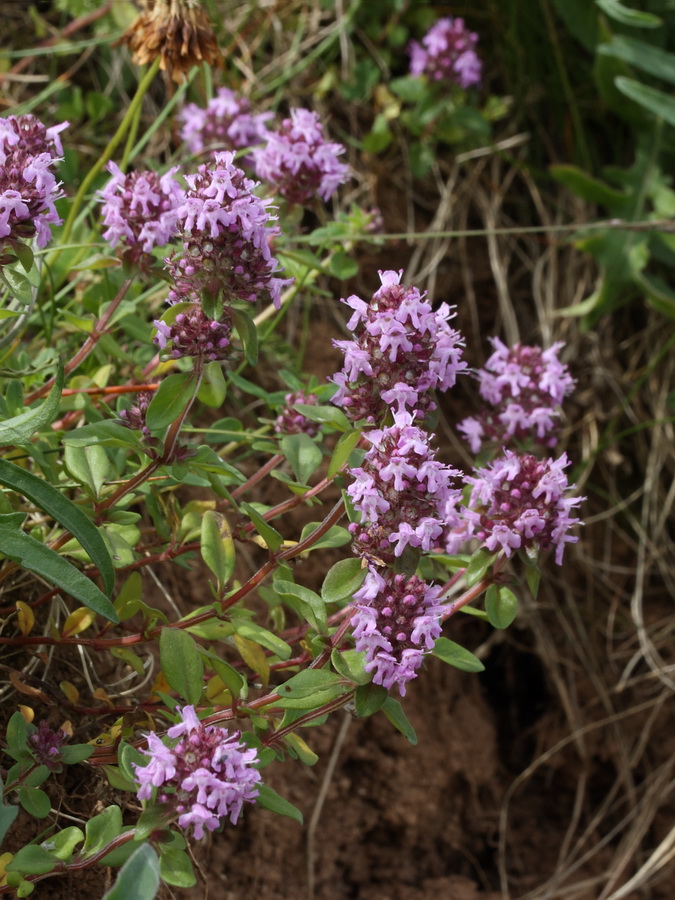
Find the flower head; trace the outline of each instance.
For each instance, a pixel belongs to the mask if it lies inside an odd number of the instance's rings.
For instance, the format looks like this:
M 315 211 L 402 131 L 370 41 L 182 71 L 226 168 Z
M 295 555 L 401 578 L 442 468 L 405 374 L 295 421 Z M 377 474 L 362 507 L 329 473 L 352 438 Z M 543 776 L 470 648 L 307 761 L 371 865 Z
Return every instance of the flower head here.
M 577 542 L 579 538 L 569 534 L 570 529 L 581 521 L 570 513 L 586 498 L 569 496 L 576 486 L 569 484 L 565 469 L 570 463 L 564 452 L 558 459 L 540 460 L 530 454 L 518 455 L 506 449 L 504 454 L 486 467 L 477 469 L 474 476 L 465 479 L 473 488 L 464 516 L 468 526 L 467 535 L 477 537 L 490 551 L 503 550 L 508 558 L 518 549 L 523 549 L 532 555 L 555 547 L 555 562 L 561 566 L 565 544 Z
M 61 747 L 68 738 L 68 734 L 60 729 L 53 731 L 46 720 L 42 720 L 34 733 L 29 736 L 32 751 L 41 764 L 53 771 L 61 771 Z
M 203 292 L 228 304 L 235 300 L 255 302 L 260 296 L 270 296 L 278 306 L 282 287 L 289 281 L 275 277 L 279 264 L 271 254 L 269 242 L 279 231 L 269 210 L 272 201 L 263 201 L 252 192 L 257 183 L 250 180 L 233 162 L 234 152 L 215 153 L 213 162 L 199 166 L 197 174 L 185 177 L 188 185 L 184 202 L 177 210 L 179 231 L 183 239 L 183 250 L 174 254 L 167 260 L 169 272 L 174 283 L 168 298 L 170 303 L 185 301 L 199 303 Z
M 106 166 L 112 177 L 97 197 L 103 204 L 103 222 L 107 227 L 102 236 L 114 247 L 119 243 L 136 261 L 144 254 L 149 254 L 155 246 L 164 246 L 177 234 L 177 210 L 184 200 L 185 193 L 173 175 L 179 170 L 177 165 L 161 176 L 152 171 L 133 172 L 125 175 L 114 162 L 110 161 Z
M 193 304 L 188 306 L 169 323 L 158 320 L 154 322 L 157 332 L 154 339 L 158 346 L 172 358 L 197 357 L 209 361 L 228 359 L 232 325 L 228 311 L 224 310 L 219 321 L 208 319 L 199 305 Z
M 261 179 L 274 185 L 279 194 L 291 203 L 306 204 L 317 195 L 327 202 L 339 185 L 346 182 L 350 176 L 350 167 L 337 159 L 346 150 L 341 144 L 328 142 L 325 138 L 318 113 L 303 109 L 291 109 L 289 118 L 284 120 L 277 131 L 266 133 L 267 142 L 264 146 L 253 151 L 256 173 Z
M 319 403 L 315 394 L 306 394 L 303 390 L 286 394 L 284 406 L 275 423 L 275 432 L 282 434 L 289 434 L 304 433 L 314 438 L 319 432 L 320 426 L 295 409 L 295 404 L 301 404 L 314 406 Z
M 540 347 L 517 344 L 510 349 L 496 337 L 491 339 L 494 350 L 483 369 L 478 370 L 480 395 L 490 405 L 476 417 L 469 417 L 458 425 L 474 452 L 479 452 L 484 441 L 500 446 L 507 446 L 514 441 L 532 440 L 547 447 L 553 447 L 557 442 L 556 432 L 559 415 L 557 408 L 566 396 L 570 394 L 575 383 L 567 367 L 557 357 L 564 344 L 559 341 L 544 351 Z
M 426 75 L 433 81 L 444 81 L 453 83 L 465 89 L 480 82 L 482 64 L 475 51 L 478 35 L 467 30 L 462 19 L 449 17 L 438 20 L 423 39 L 421 44 L 416 41 L 411 42 L 409 49 L 411 59 L 410 71 L 412 75 Z
M 365 418 L 368 423 L 379 422 L 390 408 L 413 411 L 416 418 L 421 419 L 427 411 L 436 409 L 429 392 L 436 389 L 445 390 L 454 385 L 458 373 L 466 368 L 466 363 L 462 361 L 463 339 L 448 323 L 453 314 L 447 304 L 443 304 L 435 311 L 417 288 L 400 285 L 402 272 L 380 271 L 381 286 L 369 304 L 354 295 L 342 301 L 355 310 L 346 327 L 355 334 L 351 341 L 334 341 L 334 345 L 343 351 L 345 360 L 342 370 L 331 379 L 339 388 L 331 401 L 342 408 L 353 422 Z
M 206 149 L 217 150 L 238 150 L 261 143 L 266 133 L 266 121 L 272 117 L 273 113 L 252 114 L 250 101 L 227 88 L 220 87 L 204 109 L 192 103 L 186 105 L 180 114 L 182 125 L 181 135 L 192 153 L 200 153 Z
M 178 823 L 183 828 L 193 827 L 196 840 L 203 838 L 204 830 L 214 831 L 227 816 L 233 825 L 237 823 L 244 801 L 253 802 L 257 796 L 261 774 L 255 766 L 258 760 L 256 750 L 245 746 L 239 739 L 239 732 L 230 733 L 227 729 L 201 723 L 191 705 L 178 709 L 180 721 L 168 730 L 169 739 L 181 738 L 175 746 L 169 748 L 154 734 L 148 734 L 148 750 L 142 752 L 150 758 L 146 766 L 134 764 L 136 778 L 140 785 L 138 796 L 146 801 L 152 797 L 155 789 L 159 789 L 157 801 L 178 815 Z

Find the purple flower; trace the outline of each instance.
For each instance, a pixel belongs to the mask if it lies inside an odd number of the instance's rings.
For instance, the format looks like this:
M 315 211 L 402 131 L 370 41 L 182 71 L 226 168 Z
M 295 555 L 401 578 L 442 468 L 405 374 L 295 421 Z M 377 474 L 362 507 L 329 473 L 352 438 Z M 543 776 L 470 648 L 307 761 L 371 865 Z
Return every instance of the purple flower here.
M 201 724 L 192 705 L 182 709 L 176 708 L 181 717 L 177 724 L 168 729 L 167 735 L 172 739 L 181 738 L 175 746 L 169 748 L 153 733 L 148 734 L 148 750 L 142 752 L 151 759 L 145 767 L 134 764 L 136 778 L 140 785 L 138 792 L 139 799 L 147 800 L 151 798 L 155 788 L 160 789 L 156 801 L 178 816 L 178 824 L 184 828 L 193 827 L 196 840 L 202 838 L 205 830 L 214 831 L 225 817 L 229 817 L 232 824 L 236 824 L 245 801 L 253 802 L 258 794 L 257 784 L 262 780 L 256 765 L 258 759 L 256 750 L 245 746 L 239 739 L 240 734 L 217 726 Z
M 304 109 L 291 109 L 289 118 L 284 120 L 277 132 L 269 132 L 264 146 L 253 151 L 256 173 L 261 179 L 272 184 L 281 196 L 291 203 L 307 204 L 317 195 L 327 202 L 339 185 L 346 182 L 350 176 L 349 166 L 339 161 L 338 157 L 343 154 L 345 149 L 341 144 L 328 142 L 325 138 L 318 113 Z
M 416 41 L 410 42 L 409 53 L 411 58 L 410 71 L 413 76 L 426 75 L 431 81 L 448 81 L 465 89 L 480 82 L 482 64 L 475 51 L 478 35 L 467 30 L 462 19 L 449 17 L 438 20 L 423 39 L 421 44 Z
M 171 304 L 183 301 L 200 303 L 202 294 L 221 299 L 226 305 L 236 300 L 253 302 L 261 296 L 269 296 L 278 308 L 281 290 L 290 281 L 275 277 L 279 264 L 270 252 L 270 241 L 280 230 L 272 224 L 276 218 L 269 213 L 270 201 L 263 201 L 253 193 L 256 183 L 252 181 L 233 162 L 234 152 L 215 153 L 213 162 L 199 166 L 197 174 L 185 177 L 188 187 L 184 203 L 178 209 L 179 230 L 183 240 L 183 250 L 172 255 L 166 263 L 174 284 L 168 299 Z
M 119 411 L 119 419 L 121 424 L 133 430 L 140 430 L 145 438 L 149 438 L 151 433 L 146 424 L 147 409 L 152 399 L 153 395 L 150 391 L 139 391 L 136 397 L 136 402 L 126 409 Z
M 249 100 L 236 94 L 228 88 L 220 87 L 214 98 L 203 108 L 191 103 L 185 106 L 179 116 L 182 121 L 181 135 L 192 153 L 200 153 L 205 150 L 238 150 L 262 143 L 266 133 L 266 121 L 272 117 L 273 113 L 252 114 Z
M 64 195 L 51 170 L 62 150 L 59 134 L 69 123 L 63 123 L 48 129 L 32 115 L 0 119 L 0 249 L 34 237 L 39 248 L 45 247 L 51 237 L 51 225 L 61 223 L 54 202 Z M 0 257 L 0 265 L 12 259 Z
M 342 301 L 354 311 L 346 327 L 355 333 L 352 341 L 333 341 L 334 345 L 343 351 L 345 359 L 342 371 L 330 379 L 339 387 L 331 402 L 341 407 L 352 421 L 363 419 L 372 424 L 381 420 L 390 408 L 413 411 L 419 420 L 436 406 L 429 393 L 434 390 L 445 390 L 454 385 L 458 373 L 466 368 L 466 363 L 461 360 L 463 341 L 459 333 L 450 328 L 448 322 L 452 315 L 450 308 L 443 302 L 435 312 L 425 297 L 414 287 L 400 285 L 402 272 L 379 271 L 381 286 L 368 305 L 356 295 Z
M 407 578 L 390 570 L 378 570 L 371 566 L 362 587 L 354 594 L 355 610 L 351 620 L 356 649 L 366 653 L 366 671 L 373 672 L 373 681 L 389 689 L 396 683 L 402 696 L 406 694 L 406 684 L 415 677 L 425 655 L 432 649 L 441 632 L 441 617 L 445 608 L 437 602 L 441 587 L 432 587 L 416 576 Z
M 285 396 L 285 405 L 275 422 L 275 432 L 282 434 L 289 434 L 304 433 L 314 438 L 320 432 L 320 425 L 305 416 L 294 408 L 295 404 L 312 405 L 317 405 L 318 401 L 316 395 L 299 391 L 290 393 Z
M 539 460 L 530 454 L 517 455 L 507 449 L 503 455 L 486 467 L 477 469 L 475 475 L 464 479 L 473 487 L 464 516 L 467 527 L 466 537 L 475 536 L 491 551 L 503 550 L 509 558 L 516 549 L 523 549 L 533 556 L 554 546 L 556 563 L 561 565 L 565 544 L 577 542 L 579 538 L 568 533 L 580 520 L 570 514 L 585 498 L 569 496 L 576 486 L 569 484 L 564 469 L 570 464 L 564 452 L 558 459 Z
M 510 349 L 497 338 L 491 338 L 494 351 L 487 361 L 484 369 L 477 370 L 480 394 L 490 406 L 475 416 L 466 419 L 457 426 L 468 441 L 473 452 L 478 453 L 485 441 L 500 446 L 531 440 L 546 447 L 553 447 L 557 442 L 558 407 L 566 396 L 570 394 L 575 384 L 566 365 L 560 362 L 558 354 L 565 345 L 559 341 L 543 352 L 540 347 L 517 344 Z
M 68 738 L 68 734 L 62 730 L 53 731 L 46 720 L 42 720 L 34 733 L 30 735 L 29 742 L 32 746 L 32 751 L 41 764 L 53 771 L 61 771 L 61 747 Z
M 355 509 L 361 513 L 361 523 L 352 523 L 349 527 L 354 539 L 355 553 L 375 563 L 392 565 L 408 546 L 430 551 L 442 533 L 448 516 L 448 506 L 453 507 L 459 502 L 460 492 L 451 487 L 451 482 L 459 473 L 436 460 L 427 433 L 412 424 L 412 416 L 404 411 L 396 411 L 392 425 L 366 432 L 363 438 L 371 444 L 360 467 L 348 470 L 354 480 L 347 489 Z
M 192 304 L 182 311 L 169 323 L 156 319 L 154 324 L 157 329 L 154 341 L 167 356 L 174 359 L 186 357 L 198 357 L 207 361 L 224 360 L 230 356 L 230 338 L 232 325 L 228 309 L 224 310 L 220 320 L 208 319 L 199 305 Z
M 115 248 L 120 243 L 129 256 L 137 263 L 142 254 L 150 254 L 154 247 L 166 245 L 177 233 L 177 209 L 184 202 L 185 193 L 173 175 L 179 170 L 177 165 L 161 176 L 152 171 L 131 172 L 126 176 L 112 160 L 106 166 L 112 177 L 96 197 L 103 205 L 103 222 L 107 227 L 102 236 Z

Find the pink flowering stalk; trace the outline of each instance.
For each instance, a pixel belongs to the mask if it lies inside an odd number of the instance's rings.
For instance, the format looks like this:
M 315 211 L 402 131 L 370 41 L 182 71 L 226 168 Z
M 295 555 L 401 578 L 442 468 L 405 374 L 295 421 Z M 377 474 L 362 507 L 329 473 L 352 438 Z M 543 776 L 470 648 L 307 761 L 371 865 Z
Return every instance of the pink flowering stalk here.
M 192 103 L 186 105 L 179 116 L 182 123 L 181 135 L 191 152 L 197 154 L 207 150 L 238 150 L 262 143 L 266 134 L 266 122 L 274 115 L 270 113 L 252 114 L 250 101 L 227 88 L 220 87 L 204 109 Z
M 410 71 L 413 76 L 425 75 L 432 81 L 443 81 L 455 84 L 464 89 L 480 83 L 482 64 L 475 51 L 478 35 L 467 30 L 462 19 L 449 17 L 438 20 L 423 39 L 421 44 L 414 40 L 409 45 L 410 63 Z
M 573 389 L 575 383 L 566 365 L 560 361 L 558 355 L 564 344 L 559 341 L 543 352 L 540 347 L 517 344 L 510 349 L 496 337 L 491 339 L 494 350 L 483 369 L 478 370 L 480 396 L 490 405 L 476 416 L 463 420 L 457 427 L 468 441 L 474 453 L 478 453 L 486 442 L 498 447 L 508 446 L 514 442 L 535 442 L 550 448 L 558 442 L 556 432 L 559 416 L 557 408 Z
M 381 286 L 368 304 L 355 295 L 341 301 L 355 310 L 346 327 L 355 334 L 352 341 L 332 341 L 345 355 L 343 370 L 331 379 L 339 388 L 332 401 L 353 421 L 364 419 L 371 424 L 380 421 L 390 408 L 410 411 L 418 420 L 437 407 L 429 392 L 436 390 L 446 390 L 455 384 L 457 374 L 467 367 L 461 359 L 464 343 L 459 333 L 447 324 L 454 314 L 445 302 L 434 311 L 426 297 L 415 288 L 400 285 L 402 271 L 379 271 Z
M 140 784 L 137 797 L 142 800 L 150 800 L 154 795 L 157 803 L 166 807 L 168 813 L 178 814 L 178 825 L 185 829 L 193 826 L 195 839 L 203 838 L 204 830 L 213 831 L 219 827 L 222 819 L 228 816 L 232 824 L 236 824 L 245 801 L 255 802 L 261 775 L 255 765 L 258 761 L 257 751 L 244 745 L 239 739 L 240 732 L 231 733 L 226 729 L 211 725 L 204 726 L 197 716 L 193 706 L 186 706 L 181 710 L 177 708 L 181 720 L 167 731 L 169 739 L 181 738 L 175 746 L 167 747 L 154 732 L 148 735 L 148 750 L 142 751 L 150 760 L 146 766 L 134 765 L 136 778 Z
M 355 509 L 361 513 L 361 522 L 348 526 L 354 538 L 354 547 L 356 554 L 376 564 L 392 565 L 407 547 L 430 551 L 443 531 L 446 520 L 459 501 L 461 493 L 450 484 L 460 473 L 436 460 L 434 452 L 429 445 L 429 434 L 414 425 L 412 415 L 405 411 L 396 411 L 392 425 L 365 432 L 364 439 L 370 444 L 361 466 L 348 470 L 354 480 L 347 489 Z
M 179 167 L 175 166 L 161 176 L 152 171 L 131 172 L 125 175 L 112 160 L 106 166 L 112 177 L 96 198 L 103 203 L 103 222 L 107 227 L 102 236 L 113 248 L 120 244 L 125 259 L 136 264 L 152 262 L 147 258 L 153 249 L 168 244 L 177 233 L 178 208 L 184 201 L 185 193 L 174 176 Z
M 320 425 L 305 416 L 294 408 L 296 404 L 310 405 L 314 406 L 319 403 L 315 394 L 306 394 L 303 390 L 286 394 L 283 409 L 277 417 L 275 423 L 275 432 L 282 434 L 289 434 L 304 433 L 314 438 L 320 431 Z
M 391 570 L 370 567 L 363 585 L 354 595 L 355 612 L 351 620 L 356 649 L 366 653 L 366 671 L 373 672 L 373 682 L 388 688 L 397 685 L 402 696 L 406 694 L 406 684 L 416 676 L 425 656 L 430 652 L 441 633 L 441 618 L 445 608 L 437 602 L 442 587 L 429 585 L 416 576 L 408 578 Z
M 68 126 L 67 121 L 48 129 L 32 115 L 0 117 L 0 265 L 10 261 L 12 257 L 4 258 L 1 254 L 3 246 L 10 248 L 18 243 L 34 238 L 39 249 L 45 247 L 51 237 L 51 225 L 59 224 L 61 220 L 56 210 L 55 201 L 64 195 L 51 169 L 62 153 L 62 148 L 59 133 Z
M 503 550 L 508 558 L 517 550 L 524 549 L 533 559 L 542 551 L 555 548 L 555 562 L 561 566 L 565 544 L 578 542 L 578 537 L 569 534 L 570 529 L 581 521 L 570 513 L 586 498 L 569 496 L 576 486 L 569 483 L 564 469 L 570 464 L 565 452 L 557 459 L 540 460 L 530 454 L 518 455 L 506 449 L 505 454 L 485 467 L 476 469 L 475 477 L 467 476 L 465 480 L 472 488 L 467 507 L 462 513 L 467 526 L 466 537 L 476 537 L 491 551 Z
M 266 144 L 252 153 L 258 177 L 274 186 L 277 192 L 290 203 L 309 204 L 317 195 L 327 202 L 339 186 L 350 178 L 350 167 L 337 158 L 346 151 L 341 144 L 326 141 L 318 113 L 303 109 L 291 109 L 289 118 L 284 120 L 276 132 L 268 132 Z

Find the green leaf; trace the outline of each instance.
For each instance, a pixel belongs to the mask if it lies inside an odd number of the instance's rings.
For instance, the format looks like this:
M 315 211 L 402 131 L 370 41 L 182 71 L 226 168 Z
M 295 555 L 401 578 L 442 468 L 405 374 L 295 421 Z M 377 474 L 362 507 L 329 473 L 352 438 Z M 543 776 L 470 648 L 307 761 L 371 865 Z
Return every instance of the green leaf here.
M 57 415 L 64 381 L 64 370 L 63 363 L 59 359 L 54 384 L 45 400 L 37 407 L 0 423 L 0 445 L 20 445 L 28 443 L 33 434 L 51 423 Z
M 575 194 L 591 203 L 602 205 L 606 207 L 617 215 L 621 214 L 629 209 L 630 199 L 627 195 L 596 179 L 574 165 L 551 165 L 549 170 L 553 178 L 558 182 L 562 184 Z
M 435 644 L 432 654 L 444 662 L 463 671 L 470 672 L 479 672 L 484 671 L 485 667 L 481 661 L 472 653 L 458 644 L 444 637 L 439 637 Z
M 307 484 L 310 477 L 321 463 L 323 458 L 321 450 L 308 434 L 301 433 L 284 436 L 280 442 L 281 452 L 289 462 L 296 478 L 300 484 Z
M 160 864 L 155 850 L 148 844 L 141 844 L 122 867 L 114 885 L 104 896 L 103 900 L 153 900 L 159 888 L 160 882 Z
M 233 667 L 214 653 L 210 651 L 200 648 L 200 654 L 206 665 L 210 667 L 220 678 L 235 699 L 245 696 L 245 691 L 247 687 L 246 682 L 242 675 Z
M 665 51 L 654 45 L 635 39 L 624 36 L 614 36 L 610 43 L 601 44 L 596 51 L 600 54 L 620 59 L 649 74 L 675 84 L 675 54 Z
M 537 566 L 531 566 L 526 569 L 526 581 L 532 595 L 533 599 L 537 598 L 541 576 L 541 572 Z
M 230 580 L 234 571 L 236 560 L 236 555 L 233 537 L 228 522 L 223 515 L 213 510 L 208 510 L 203 514 L 201 529 L 200 551 L 205 563 L 216 577 L 220 588 L 226 586 Z
M 323 424 L 328 424 L 340 431 L 351 432 L 353 429 L 351 424 L 342 411 L 336 407 L 327 405 L 315 405 L 296 403 L 292 407 L 311 421 Z
M 282 580 L 275 580 L 274 588 L 278 595 L 285 599 L 292 598 L 299 602 L 299 610 L 297 601 L 293 605 L 317 632 L 325 633 L 327 626 L 327 617 L 325 604 L 321 597 L 313 591 L 301 585 Z
M 370 683 L 373 674 L 365 671 L 366 656 L 365 651 L 358 651 L 353 649 L 340 652 L 335 648 L 331 654 L 331 661 L 334 668 L 340 675 L 356 685 L 364 685 Z
M 24 516 L 21 512 L 14 514 L 0 514 L 0 547 L 3 554 L 29 571 L 41 576 L 67 593 L 95 612 L 116 623 L 118 618 L 110 601 L 89 578 L 53 550 L 20 530 Z
M 84 447 L 80 446 L 66 445 L 64 455 L 64 462 L 68 471 L 75 480 L 88 487 L 97 499 L 100 495 L 101 486 L 111 477 L 112 465 L 104 448 L 97 444 Z
M 192 372 L 170 374 L 163 380 L 148 407 L 146 418 L 147 427 L 152 431 L 156 431 L 164 429 L 181 416 L 193 398 L 194 392 L 194 377 Z
M 26 744 L 28 736 L 28 728 L 25 720 L 20 711 L 13 713 L 7 725 L 6 732 L 6 740 L 9 748 L 13 750 L 18 750 L 24 748 Z
M 367 568 L 362 566 L 362 560 L 358 558 L 350 558 L 339 561 L 333 565 L 326 575 L 321 588 L 321 597 L 325 603 L 336 603 L 349 598 L 361 587 L 367 574 Z
M 349 255 L 343 250 L 338 250 L 330 260 L 330 271 L 332 275 L 338 279 L 343 280 L 353 277 L 358 273 L 359 267 L 357 262 L 353 256 Z
M 247 360 L 250 365 L 256 365 L 258 358 L 258 340 L 256 327 L 250 315 L 242 310 L 230 306 L 229 310 L 232 316 L 234 326 L 239 336 Z
M 663 24 L 662 19 L 657 16 L 647 12 L 638 11 L 625 6 L 618 0 L 595 0 L 597 6 L 607 15 L 614 20 L 622 24 L 642 28 L 656 28 Z
M 136 780 L 134 764 L 144 768 L 149 762 L 149 758 L 131 744 L 121 741 L 118 750 L 118 761 L 120 771 L 123 777 L 134 784 Z
M 162 881 L 170 885 L 183 888 L 188 888 L 196 885 L 196 879 L 190 858 L 184 850 L 169 848 L 159 847 L 159 868 Z
M 90 819 L 85 825 L 85 841 L 81 856 L 87 857 L 95 854 L 102 850 L 122 832 L 122 813 L 120 807 L 116 805 L 110 805 L 99 814 Z
M 486 574 L 498 555 L 486 549 L 480 549 L 473 554 L 467 566 L 465 574 L 467 587 L 471 587 L 478 583 Z
M 552 0 L 553 5 L 570 33 L 576 38 L 589 53 L 593 53 L 598 41 L 598 18 L 597 11 L 593 4 L 589 4 L 588 0 Z
M 386 689 L 380 685 L 372 683 L 357 688 L 355 696 L 355 708 L 358 716 L 363 718 L 371 716 L 383 707 L 388 698 L 388 693 Z
M 95 526 L 82 510 L 50 484 L 6 460 L 0 458 L 0 483 L 27 498 L 67 529 L 85 550 L 101 575 L 106 593 L 109 597 L 114 587 L 114 571 L 113 564 L 102 537 Z M 116 623 L 116 617 L 102 613 Z
M 70 826 L 51 836 L 46 843 L 47 845 L 45 848 L 60 860 L 65 861 L 70 859 L 76 846 L 84 840 L 85 836 L 82 830 L 75 826 Z
M 246 621 L 233 621 L 235 632 L 246 639 L 254 642 L 276 654 L 282 660 L 286 660 L 290 658 L 293 651 L 289 644 L 271 632 L 252 622 Z
M 26 273 L 29 273 L 33 267 L 34 261 L 34 255 L 30 245 L 18 241 L 13 245 L 13 249 L 23 268 Z
M 112 420 L 98 422 L 81 426 L 71 433 L 64 435 L 63 440 L 64 444 L 76 447 L 88 447 L 94 445 L 138 449 L 142 449 L 142 444 L 132 430 Z
M 39 875 L 49 873 L 59 864 L 59 860 L 40 845 L 30 844 L 23 847 L 17 852 L 9 863 L 5 867 L 7 872 L 19 872 L 23 875 Z
M 498 586 L 493 584 L 488 589 L 486 595 L 486 611 L 490 622 L 496 629 L 505 629 L 513 622 L 517 614 L 518 605 L 518 601 L 515 595 L 510 589 L 505 586 Z
M 260 513 L 249 503 L 241 503 L 241 509 L 248 515 L 259 534 L 263 539 L 268 549 L 274 552 L 282 547 L 284 540 L 282 535 L 266 522 Z
M 212 408 L 217 408 L 221 406 L 226 396 L 227 386 L 223 373 L 221 364 L 215 360 L 206 364 L 204 371 L 204 377 L 198 391 L 197 398 L 205 405 Z
M 657 276 L 652 276 L 643 274 L 638 277 L 638 282 L 647 296 L 648 301 L 652 307 L 662 314 L 675 320 L 675 292 L 667 283 Z
M 331 458 L 328 469 L 328 477 L 331 478 L 343 467 L 348 460 L 352 452 L 357 445 L 361 436 L 361 431 L 351 431 L 341 435 L 336 445 Z
M 63 746 L 60 750 L 60 758 L 63 763 L 68 765 L 77 764 L 89 758 L 93 753 L 95 748 L 89 744 L 75 744 Z
M 4 281 L 13 297 L 25 306 L 27 306 L 32 303 L 34 289 L 27 277 L 8 265 L 0 268 L 0 279 Z
M 297 808 L 288 801 L 283 798 L 267 784 L 260 783 L 257 787 L 259 793 L 256 801 L 257 805 L 283 816 L 290 818 L 303 825 L 303 815 Z
M 7 832 L 15 820 L 19 810 L 19 806 L 2 805 L 0 808 L 0 845 L 2 842 Z
M 306 553 L 323 548 L 336 548 L 341 547 L 351 542 L 352 537 L 348 530 L 340 526 L 334 526 L 320 537 L 305 551 Z M 303 541 L 313 533 L 319 527 L 321 523 L 312 522 L 307 524 L 303 527 L 300 540 Z
M 196 705 L 199 701 L 204 686 L 203 673 L 203 663 L 194 639 L 184 630 L 166 627 L 161 629 L 160 638 L 160 659 L 162 670 L 170 686 L 191 705 Z
M 675 127 L 675 99 L 667 93 L 626 77 L 620 76 L 615 79 L 615 84 L 619 91 L 670 125 Z
M 47 794 L 39 788 L 22 785 L 18 792 L 19 801 L 22 807 L 31 815 L 39 819 L 44 818 L 50 813 L 51 807 L 51 802 Z
M 400 703 L 392 697 L 388 697 L 382 707 L 384 714 L 395 728 L 401 732 L 411 745 L 417 745 L 417 737 L 414 730 L 407 718 Z
M 281 697 L 297 699 L 314 696 L 317 692 L 335 687 L 344 688 L 344 682 L 342 677 L 326 669 L 306 669 L 291 677 L 288 681 L 276 687 L 277 692 Z

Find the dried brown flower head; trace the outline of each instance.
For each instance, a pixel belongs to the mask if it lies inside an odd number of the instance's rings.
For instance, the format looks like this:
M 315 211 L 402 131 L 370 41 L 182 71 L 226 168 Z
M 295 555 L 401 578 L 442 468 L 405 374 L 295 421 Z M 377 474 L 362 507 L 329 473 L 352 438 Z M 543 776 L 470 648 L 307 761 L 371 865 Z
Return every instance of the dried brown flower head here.
M 201 62 L 214 66 L 222 60 L 209 18 L 201 7 L 198 0 L 142 0 L 143 9 L 121 39 L 129 48 L 136 63 L 142 65 L 161 57 L 160 67 L 176 82 L 180 82 L 190 69 Z

